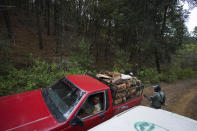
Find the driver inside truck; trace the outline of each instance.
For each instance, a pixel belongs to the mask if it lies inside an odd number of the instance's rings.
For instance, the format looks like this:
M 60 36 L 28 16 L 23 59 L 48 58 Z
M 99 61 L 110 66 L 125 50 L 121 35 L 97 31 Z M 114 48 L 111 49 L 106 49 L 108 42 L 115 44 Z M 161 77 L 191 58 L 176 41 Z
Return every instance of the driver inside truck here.
M 97 114 L 96 113 L 101 111 L 101 107 L 100 98 L 99 96 L 94 96 L 93 101 L 94 107 L 93 114 Z
M 100 98 L 98 94 L 95 95 L 91 96 L 90 96 L 87 101 L 86 101 L 81 109 L 78 114 L 81 118 L 83 118 L 90 115 L 95 114 L 101 111 L 102 110 L 102 106 Z
M 86 102 L 84 106 L 86 107 L 84 108 L 86 113 L 90 114 L 88 115 L 95 114 L 101 111 L 101 105 L 100 98 L 98 94 L 92 96 L 90 96 Z

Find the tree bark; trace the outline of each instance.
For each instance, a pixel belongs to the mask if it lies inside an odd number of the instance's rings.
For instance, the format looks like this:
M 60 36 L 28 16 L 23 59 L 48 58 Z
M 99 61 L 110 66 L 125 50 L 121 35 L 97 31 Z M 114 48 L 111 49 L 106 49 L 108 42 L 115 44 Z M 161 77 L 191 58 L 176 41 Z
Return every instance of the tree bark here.
M 155 53 L 154 51 L 155 59 L 156 66 L 158 73 L 161 73 L 160 64 L 160 60 L 157 48 L 155 48 Z
M 57 26 L 57 3 L 58 2 L 54 1 L 54 22 L 53 20 L 54 24 L 54 34 L 56 34 Z
M 38 35 L 39 49 L 41 49 L 42 51 L 43 47 L 43 43 L 42 36 L 42 32 L 40 20 L 40 11 L 39 4 L 39 0 L 36 0 L 36 18 L 37 32 Z
M 163 21 L 162 22 L 161 35 L 161 44 L 162 42 L 165 47 L 164 49 L 165 51 L 165 57 L 167 58 L 165 58 L 169 64 L 170 60 L 171 61 L 170 55 L 168 51 L 168 46 L 164 39 L 164 34 L 166 26 L 166 20 L 167 14 L 168 6 L 167 4 L 164 8 Z
M 5 22 L 7 28 L 8 36 L 11 41 L 11 42 L 15 44 L 15 38 L 13 32 L 13 30 L 11 24 L 10 17 L 7 7 L 6 9 L 2 11 Z M 0 3 L 0 5 L 5 5 L 6 4 L 5 0 L 2 0 Z
M 63 0 L 59 0 L 59 3 L 57 5 L 58 9 L 57 18 L 56 36 L 57 40 L 56 47 L 56 53 L 59 53 L 59 50 L 62 56 L 62 49 L 63 51 L 62 47 L 63 49 L 62 43 L 63 45 L 63 41 L 62 38 L 63 40 L 64 30 L 64 14 L 63 7 L 64 9 L 63 4 Z
M 47 34 L 50 35 L 50 0 L 47 0 Z
M 161 31 L 161 37 L 163 40 L 164 30 L 165 32 L 166 22 L 167 12 L 168 6 L 165 6 L 164 11 L 163 19 Z

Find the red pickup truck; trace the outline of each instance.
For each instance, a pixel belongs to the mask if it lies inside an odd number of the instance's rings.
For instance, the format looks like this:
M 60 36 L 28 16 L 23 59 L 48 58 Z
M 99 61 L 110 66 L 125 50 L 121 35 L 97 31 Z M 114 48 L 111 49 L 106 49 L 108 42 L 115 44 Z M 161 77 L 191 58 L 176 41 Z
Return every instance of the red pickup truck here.
M 109 119 L 115 115 L 125 110 L 137 105 L 141 104 L 142 96 L 143 86 L 139 84 L 136 88 L 136 92 L 141 92 L 133 98 L 130 98 L 117 104 L 113 103 L 115 96 L 116 92 L 111 84 L 106 82 L 101 79 L 91 75 L 68 75 L 55 82 L 54 84 L 47 88 L 37 90 L 4 97 L 0 98 L 0 131 L 9 130 L 26 130 L 24 131 L 31 130 L 35 131 L 40 130 L 66 130 L 70 131 L 85 130 L 89 129 Z M 93 108 L 95 103 L 91 101 L 96 97 L 99 99 L 99 108 L 97 105 L 98 112 L 91 112 L 92 108 Z

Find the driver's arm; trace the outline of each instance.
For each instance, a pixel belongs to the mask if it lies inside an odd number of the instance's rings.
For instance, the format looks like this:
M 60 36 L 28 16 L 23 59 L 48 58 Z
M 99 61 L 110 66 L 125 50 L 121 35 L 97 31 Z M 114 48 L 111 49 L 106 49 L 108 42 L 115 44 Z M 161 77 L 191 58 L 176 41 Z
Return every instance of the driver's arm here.
M 96 113 L 101 111 L 101 105 L 100 104 L 96 104 L 94 107 L 94 108 L 93 114 L 97 114 Z

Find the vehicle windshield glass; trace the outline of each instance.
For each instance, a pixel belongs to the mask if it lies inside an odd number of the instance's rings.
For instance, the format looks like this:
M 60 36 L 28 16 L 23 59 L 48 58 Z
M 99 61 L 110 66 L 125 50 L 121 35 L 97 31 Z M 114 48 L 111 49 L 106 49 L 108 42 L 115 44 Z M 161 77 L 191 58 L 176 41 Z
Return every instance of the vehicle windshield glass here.
M 65 78 L 63 78 L 57 82 L 48 89 L 49 96 L 52 101 L 54 104 L 63 115 L 68 119 L 73 110 L 79 102 L 82 97 L 85 93 L 80 89 L 75 86 L 69 81 Z

